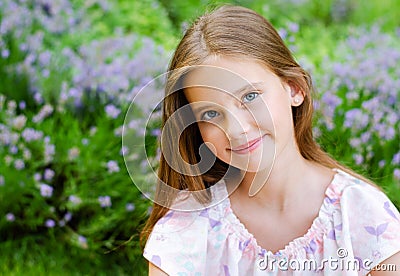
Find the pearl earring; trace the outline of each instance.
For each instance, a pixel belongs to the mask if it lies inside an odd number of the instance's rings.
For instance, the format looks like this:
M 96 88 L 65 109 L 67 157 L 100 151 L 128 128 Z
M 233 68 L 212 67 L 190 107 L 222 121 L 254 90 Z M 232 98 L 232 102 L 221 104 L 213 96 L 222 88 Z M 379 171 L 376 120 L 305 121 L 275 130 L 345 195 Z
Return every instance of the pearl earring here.
M 294 101 L 296 104 L 300 103 L 300 99 L 296 98 L 295 97 Z

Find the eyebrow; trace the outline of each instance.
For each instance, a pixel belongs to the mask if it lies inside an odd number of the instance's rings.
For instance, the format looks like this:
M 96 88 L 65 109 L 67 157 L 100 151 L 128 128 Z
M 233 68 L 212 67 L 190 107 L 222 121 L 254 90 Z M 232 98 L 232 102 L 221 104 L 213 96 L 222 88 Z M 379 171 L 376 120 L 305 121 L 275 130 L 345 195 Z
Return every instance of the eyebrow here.
M 250 83 L 237 90 L 234 93 L 233 91 L 233 95 L 237 96 L 245 92 L 255 88 L 256 89 L 260 89 L 260 85 L 264 82 L 256 82 L 254 83 Z
M 255 88 L 255 89 L 259 89 L 259 86 L 264 82 L 257 82 L 253 83 L 250 83 L 237 90 L 232 93 L 234 95 L 237 97 L 245 92 Z M 209 107 L 209 105 L 205 105 L 203 106 L 196 107 L 194 108 L 192 107 L 193 112 L 196 113 L 197 113 Z

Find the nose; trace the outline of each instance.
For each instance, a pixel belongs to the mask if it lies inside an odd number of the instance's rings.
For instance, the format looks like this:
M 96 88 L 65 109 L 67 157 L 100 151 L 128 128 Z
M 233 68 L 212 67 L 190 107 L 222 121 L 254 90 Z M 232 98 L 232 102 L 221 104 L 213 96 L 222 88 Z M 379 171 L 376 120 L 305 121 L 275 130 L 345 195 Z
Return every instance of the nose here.
M 242 137 L 248 134 L 250 131 L 254 121 L 250 112 L 245 109 L 237 108 L 237 109 L 226 112 L 224 123 L 224 130 L 229 139 L 244 139 L 240 137 Z

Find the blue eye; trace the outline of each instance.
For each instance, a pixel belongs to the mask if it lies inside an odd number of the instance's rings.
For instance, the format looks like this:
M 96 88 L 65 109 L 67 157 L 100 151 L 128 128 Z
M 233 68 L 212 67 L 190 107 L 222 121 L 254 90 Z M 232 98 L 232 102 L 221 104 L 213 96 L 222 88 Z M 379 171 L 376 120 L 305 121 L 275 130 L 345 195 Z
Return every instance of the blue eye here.
M 257 92 L 251 92 L 247 94 L 243 97 L 243 101 L 246 102 L 250 102 L 252 101 L 259 96 L 259 93 Z
M 201 119 L 204 120 L 210 120 L 218 116 L 219 113 L 217 111 L 212 110 L 204 112 Z

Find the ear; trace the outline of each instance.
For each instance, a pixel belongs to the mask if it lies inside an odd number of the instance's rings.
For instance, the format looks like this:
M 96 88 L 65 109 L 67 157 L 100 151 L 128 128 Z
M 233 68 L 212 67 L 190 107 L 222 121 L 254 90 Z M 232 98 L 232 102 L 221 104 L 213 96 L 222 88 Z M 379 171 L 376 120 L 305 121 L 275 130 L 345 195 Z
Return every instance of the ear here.
M 299 106 L 303 103 L 304 99 L 304 93 L 300 90 L 298 86 L 291 82 L 287 82 L 289 83 L 284 83 L 285 90 L 289 93 L 289 95 L 292 107 L 293 106 Z

